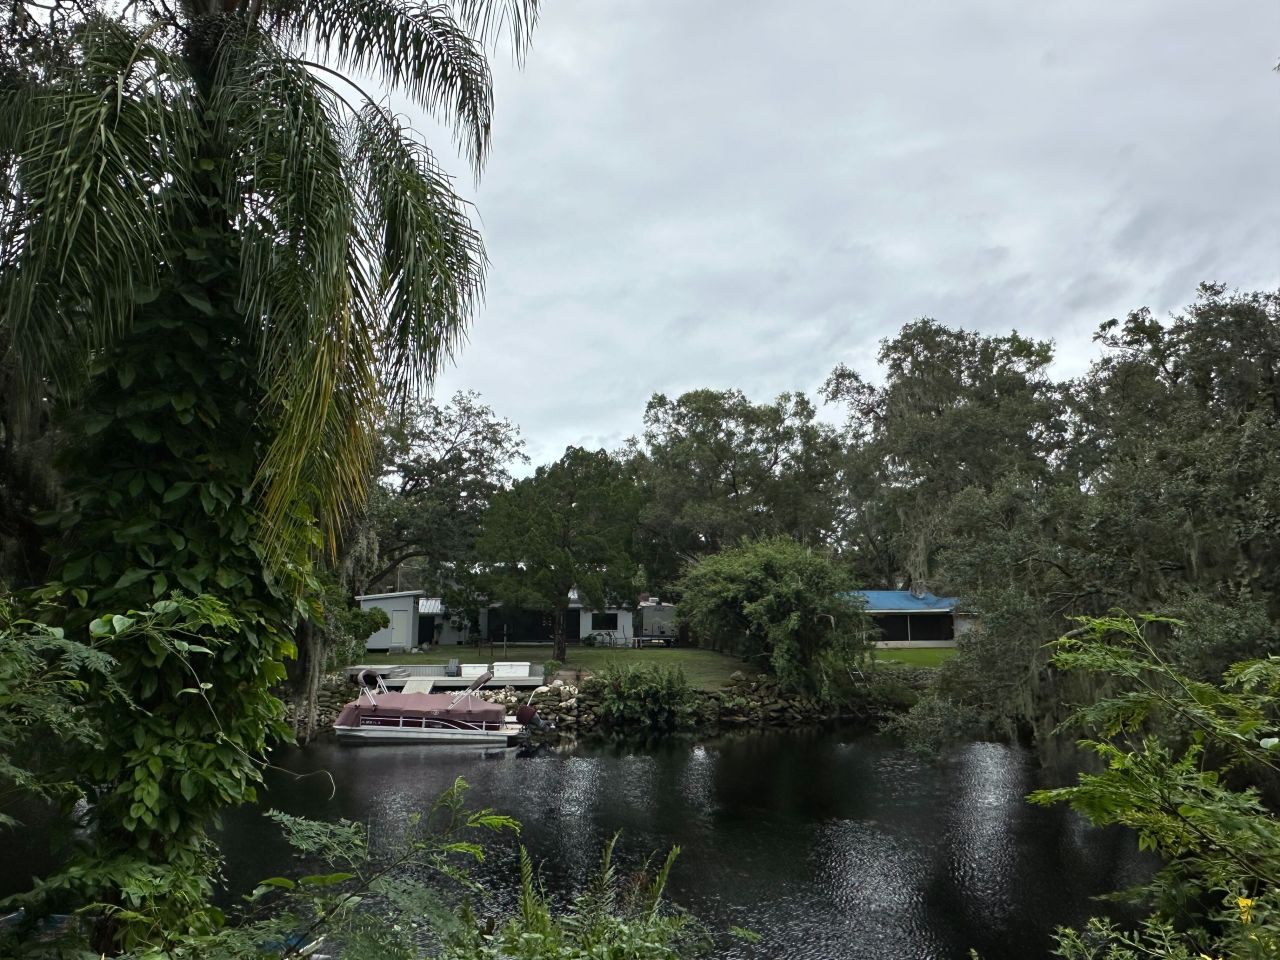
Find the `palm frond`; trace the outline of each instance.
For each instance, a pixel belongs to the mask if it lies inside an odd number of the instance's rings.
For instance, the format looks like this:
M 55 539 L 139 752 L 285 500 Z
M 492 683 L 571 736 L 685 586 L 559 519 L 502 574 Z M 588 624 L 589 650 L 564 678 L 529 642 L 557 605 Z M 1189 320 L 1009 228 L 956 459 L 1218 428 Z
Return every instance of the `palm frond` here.
M 264 372 L 270 380 L 291 365 L 297 352 L 310 349 L 320 325 L 344 311 L 350 294 L 347 273 L 349 237 L 355 226 L 356 202 L 348 175 L 340 106 L 308 70 L 263 34 L 242 39 L 223 61 L 208 112 L 217 120 L 214 134 L 228 165 L 225 203 L 232 215 L 240 249 L 240 306 L 250 321 L 250 336 L 258 347 Z
M 505 33 L 510 35 L 513 51 L 518 62 L 522 62 L 528 50 L 540 11 L 540 0 L 452 0 L 455 16 L 461 26 L 482 44 L 496 43 L 499 37 Z
M 453 130 L 460 147 L 478 174 L 487 154 L 493 105 L 491 75 L 482 46 L 471 37 L 446 6 L 418 6 L 399 0 L 326 0 L 318 3 L 294 2 L 283 15 L 279 33 L 296 46 L 317 43 L 324 61 L 344 69 L 378 76 L 387 87 L 403 91 Z
M 296 518 L 291 512 L 301 498 L 314 501 L 329 532 L 339 529 L 351 507 L 362 502 L 370 469 L 380 384 L 401 395 L 424 387 L 456 345 L 482 293 L 485 258 L 480 238 L 466 215 L 466 208 L 430 155 L 390 114 L 369 104 L 355 115 L 343 116 L 341 101 L 320 79 L 264 36 L 241 47 L 219 78 L 212 114 L 218 118 L 217 136 L 232 161 L 228 202 L 236 213 L 241 256 L 242 306 L 268 389 L 267 413 L 273 438 L 259 475 L 269 529 L 288 530 Z
M 370 105 L 357 116 L 353 140 L 356 165 L 363 179 L 362 234 L 371 240 L 370 260 L 378 266 L 372 285 L 378 292 L 386 318 L 378 341 L 385 382 L 404 388 L 424 388 L 444 360 L 448 359 L 464 334 L 470 318 L 483 296 L 486 258 L 481 237 L 467 215 L 468 205 L 459 198 L 427 148 L 412 138 L 390 113 Z
M 51 77 L 40 86 L 0 92 L 0 125 L 12 145 L 11 198 L 0 226 L 0 318 L 28 369 L 61 379 L 77 366 L 75 358 L 109 341 L 130 325 L 135 303 L 148 298 L 164 259 L 172 200 L 186 191 L 193 146 L 192 104 L 172 78 L 182 74 L 182 66 L 139 32 L 100 18 L 82 27 L 76 74 Z
M 377 404 L 372 373 L 375 363 L 370 329 L 376 329 L 379 301 L 352 260 L 358 244 L 357 200 L 341 102 L 306 67 L 261 32 L 242 37 L 223 59 L 209 113 L 217 119 L 216 137 L 230 163 L 226 202 L 235 217 L 240 254 L 240 305 L 267 389 L 265 417 L 272 439 L 259 471 L 269 547 L 311 519 L 298 513 L 299 503 L 313 501 L 327 529 L 338 527 L 349 505 L 361 502 L 372 455 L 373 412 Z
M 525 49 L 537 6 L 530 0 L 460 0 L 455 6 L 413 7 L 399 0 L 329 0 L 288 10 L 266 6 L 274 34 L 249 22 L 226 34 L 213 61 L 217 75 L 196 81 L 182 51 L 169 55 L 162 38 L 181 46 L 169 20 L 141 29 L 106 19 L 85 24 L 73 65 L 38 88 L 0 91 L 0 129 L 6 140 L 5 200 L 0 235 L 0 332 L 41 376 L 77 362 L 130 328 L 135 304 L 149 300 L 174 267 L 174 238 L 213 210 L 239 259 L 238 317 L 246 346 L 255 351 L 266 396 L 261 416 L 270 440 L 258 474 L 268 549 L 311 521 L 310 507 L 332 533 L 365 495 L 377 417 L 389 385 L 391 402 L 425 388 L 459 342 L 483 294 L 486 255 L 467 208 L 433 157 L 392 114 L 370 103 L 353 108 L 299 55 L 299 48 L 317 42 L 330 63 L 380 74 L 452 123 L 477 168 L 487 150 L 492 88 L 482 43 L 508 30 L 518 51 Z

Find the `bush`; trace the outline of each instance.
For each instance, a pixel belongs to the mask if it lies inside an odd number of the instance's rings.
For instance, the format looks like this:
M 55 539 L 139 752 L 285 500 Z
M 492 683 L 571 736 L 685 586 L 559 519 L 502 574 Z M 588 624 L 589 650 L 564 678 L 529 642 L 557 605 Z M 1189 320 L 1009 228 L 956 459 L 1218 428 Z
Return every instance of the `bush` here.
M 747 542 L 691 564 L 679 585 L 679 615 L 701 642 L 737 653 L 756 667 L 772 671 L 783 688 L 830 701 L 845 698 L 855 679 L 853 670 L 869 653 L 874 629 L 854 591 L 855 585 L 849 574 L 829 556 L 784 536 Z
M 906 712 L 894 715 L 881 727 L 882 731 L 898 737 L 909 750 L 920 755 L 934 756 L 947 746 L 973 739 L 980 727 L 978 713 L 973 707 L 930 692 L 919 698 Z
M 549 659 L 543 662 L 543 683 L 549 683 L 563 666 L 561 661 L 553 659 Z
M 588 684 L 586 693 L 600 701 L 599 723 L 602 730 L 615 733 L 668 734 L 689 730 L 695 726 L 697 717 L 696 695 L 681 669 L 654 666 L 640 668 L 611 664 Z

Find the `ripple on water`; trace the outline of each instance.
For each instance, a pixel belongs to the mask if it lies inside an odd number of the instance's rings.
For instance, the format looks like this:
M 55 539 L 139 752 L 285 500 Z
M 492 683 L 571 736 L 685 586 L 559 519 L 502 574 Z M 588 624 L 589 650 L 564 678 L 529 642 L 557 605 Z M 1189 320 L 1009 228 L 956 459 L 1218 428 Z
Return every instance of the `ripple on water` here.
M 524 824 L 519 841 L 527 845 L 552 896 L 568 897 L 595 870 L 602 844 L 621 828 L 616 860 L 624 872 L 677 843 L 682 849 L 669 888 L 672 898 L 721 930 L 734 923 L 762 934 L 758 946 L 727 942 L 719 955 L 726 960 L 953 960 L 975 946 L 986 960 L 1033 960 L 1046 955 L 1054 924 L 1079 922 L 1093 907 L 1089 897 L 1141 876 L 1131 841 L 1122 834 L 1083 830 L 1068 811 L 1031 808 L 1021 798 L 1037 785 L 1035 769 L 1021 750 L 989 744 L 971 745 L 941 764 L 926 764 L 878 737 L 807 731 L 764 733 L 646 751 L 595 747 L 528 757 L 507 750 L 488 755 L 406 748 L 352 750 L 324 744 L 280 753 L 280 764 L 302 771 L 324 767 L 334 772 L 338 792 L 272 775 L 262 803 L 314 817 L 355 816 L 390 834 L 411 810 L 421 809 L 458 775 L 472 783 L 470 802 L 512 814 Z M 289 869 L 261 818 L 242 811 L 231 818 L 223 839 L 231 857 L 227 872 L 240 887 Z M 494 844 L 480 875 L 499 903 L 513 903 L 517 842 L 510 837 Z

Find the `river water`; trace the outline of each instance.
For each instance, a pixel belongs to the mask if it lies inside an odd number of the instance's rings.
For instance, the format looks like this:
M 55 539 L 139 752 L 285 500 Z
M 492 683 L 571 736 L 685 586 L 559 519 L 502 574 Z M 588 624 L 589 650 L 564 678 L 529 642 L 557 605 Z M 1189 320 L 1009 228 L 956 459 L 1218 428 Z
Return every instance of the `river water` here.
M 668 890 L 672 899 L 721 929 L 733 923 L 764 935 L 759 945 L 729 947 L 720 957 L 815 960 L 923 960 L 963 958 L 975 947 L 986 960 L 1030 960 L 1048 955 L 1051 931 L 1058 924 L 1078 924 L 1101 907 L 1090 898 L 1140 881 L 1149 869 L 1130 834 L 1092 829 L 1068 810 L 1033 808 L 1023 798 L 1042 783 L 1037 766 L 1025 750 L 998 744 L 970 744 L 936 764 L 918 760 L 883 738 L 852 731 L 755 732 L 698 743 L 644 749 L 585 747 L 527 755 L 511 750 L 390 746 L 349 747 L 327 742 L 277 751 L 261 805 L 316 818 L 344 817 L 366 821 L 376 833 L 394 834 L 406 814 L 422 809 L 459 775 L 468 780 L 472 806 L 492 806 L 522 821 L 522 836 L 552 893 L 569 893 L 589 875 L 607 838 L 622 830 L 616 856 L 624 868 L 677 843 L 682 849 Z M 289 854 L 268 820 L 252 809 L 229 816 L 221 838 L 231 888 L 244 891 L 261 878 L 290 871 Z M 512 891 L 516 874 L 516 840 L 498 842 L 479 872 L 490 889 Z

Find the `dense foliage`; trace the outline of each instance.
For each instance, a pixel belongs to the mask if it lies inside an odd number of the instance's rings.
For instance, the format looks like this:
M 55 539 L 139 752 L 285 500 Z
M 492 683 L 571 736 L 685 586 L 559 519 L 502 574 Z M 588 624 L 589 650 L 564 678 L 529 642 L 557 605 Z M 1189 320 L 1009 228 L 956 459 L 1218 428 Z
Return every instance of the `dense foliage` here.
M 1058 955 L 1073 960 L 1181 960 L 1205 957 L 1245 960 L 1275 956 L 1280 949 L 1280 820 L 1255 784 L 1277 784 L 1280 752 L 1280 658 L 1254 659 L 1235 664 L 1218 684 L 1192 678 L 1171 665 L 1152 640 L 1163 624 L 1159 619 L 1116 617 L 1086 619 L 1082 627 L 1055 644 L 1053 662 L 1058 669 L 1103 675 L 1120 688 L 1116 694 L 1077 710 L 1070 724 L 1087 732 L 1083 745 L 1100 756 L 1103 770 L 1080 775 L 1079 785 L 1040 792 L 1031 797 L 1037 803 L 1068 803 L 1097 824 L 1122 824 L 1136 831 L 1140 846 L 1159 852 L 1165 865 L 1138 894 L 1155 908 L 1144 928 L 1127 932 L 1100 918 L 1083 934 L 1067 931 L 1060 936 Z
M 665 886 L 679 849 L 673 849 L 656 870 L 621 875 L 612 860 L 616 837 L 606 845 L 599 870 L 565 908 L 553 907 L 540 885 L 528 853 L 521 847 L 517 909 L 481 921 L 476 914 L 492 910 L 494 904 L 471 876 L 471 868 L 483 859 L 494 838 L 520 830 L 518 822 L 489 810 L 471 810 L 465 805 L 466 782 L 459 780 L 426 810 L 405 816 L 402 832 L 375 840 L 362 822 L 316 822 L 273 811 L 269 814 L 311 871 L 304 876 L 265 878 L 244 903 L 224 913 L 212 909 L 206 929 L 184 934 L 156 926 L 139 925 L 123 960 L 254 960 L 267 956 L 298 958 L 319 942 L 322 953 L 366 960 L 497 960 L 599 960 L 677 960 L 705 955 L 712 941 L 706 930 L 688 915 L 664 903 Z M 59 941 L 30 937 L 24 928 L 0 933 L 0 952 L 15 958 L 87 957 L 79 930 L 72 923 Z
M 89 841 L 73 849 L 68 864 L 22 900 L 37 912 L 70 904 L 96 904 L 94 940 L 126 947 L 148 932 L 207 928 L 211 920 L 209 898 L 216 855 L 205 833 L 224 808 L 253 798 L 268 728 L 280 735 L 280 705 L 263 686 L 246 685 L 228 690 L 211 682 L 232 644 L 235 622 L 217 599 L 160 599 L 146 608 L 98 617 L 88 625 L 89 644 L 68 641 L 63 630 L 7 615 L 0 632 L 7 665 L 0 680 L 0 699 L 7 707 L 0 735 L 23 761 L 7 764 L 6 777 L 59 800 L 68 812 L 79 801 L 88 801 L 79 820 Z M 220 707 L 234 697 L 241 713 Z M 51 653 L 57 667 L 45 673 Z
M 680 575 L 684 560 L 713 553 L 746 537 L 786 535 L 808 543 L 822 542 L 830 534 L 839 445 L 834 430 L 816 419 L 817 409 L 803 394 L 784 393 L 770 403 L 754 403 L 738 390 L 694 390 L 674 399 L 656 393 L 646 405 L 642 441 L 635 441 L 626 458 L 643 495 L 636 555 L 645 568 L 647 590 L 664 593 Z
M 67 638 L 62 629 L 20 616 L 10 600 L 0 598 L 0 804 L 14 792 L 71 803 L 80 797 L 67 764 L 59 761 L 64 751 L 84 745 L 97 750 L 103 741 L 87 709 L 91 694 L 104 701 L 118 700 L 122 691 L 111 681 L 115 662 L 100 650 Z M 15 826 L 14 819 L 0 811 L 0 827 Z
M 737 654 L 757 668 L 771 670 L 783 686 L 793 691 L 832 697 L 849 684 L 870 648 L 874 629 L 864 613 L 850 571 L 824 551 L 811 550 L 784 536 L 748 541 L 692 563 L 677 587 L 681 596 L 679 615 L 701 642 Z
M 962 644 L 961 657 L 947 669 L 947 693 L 980 709 L 995 729 L 1026 730 L 1046 741 L 1068 704 L 1106 693 L 1108 680 L 1097 675 L 1065 675 L 1048 668 L 1044 644 L 1060 632 L 1064 616 L 1101 615 L 1116 607 L 1151 611 L 1183 621 L 1153 628 L 1151 640 L 1172 665 L 1199 679 L 1216 679 L 1235 660 L 1280 652 L 1280 598 L 1274 565 L 1263 559 L 1280 549 L 1280 294 L 1232 294 L 1207 285 L 1189 310 L 1163 325 L 1143 310 L 1104 325 L 1097 338 L 1106 351 L 1087 374 L 1058 388 L 1060 416 L 1068 426 L 1058 451 L 1043 459 L 1038 471 L 1009 474 L 992 485 L 968 487 L 949 502 L 937 563 L 939 581 L 966 598 L 981 618 L 981 628 Z
M 584 689 L 598 702 L 600 727 L 604 732 L 624 736 L 645 738 L 691 730 L 697 722 L 697 705 L 693 689 L 679 667 L 671 668 L 652 666 L 641 668 L 610 663 L 606 669 L 588 681 Z
M 464 205 L 430 153 L 385 106 L 369 100 L 341 72 L 371 73 L 453 128 L 476 173 L 487 155 L 493 110 L 485 41 L 505 28 L 523 50 L 537 4 L 470 2 L 426 9 L 388 0 L 310 3 L 139 0 L 126 5 L 12 3 L 6 7 L 0 69 L 0 355 L 3 578 L 39 603 L 37 617 L 112 660 L 117 696 L 86 698 L 96 740 L 67 761 L 94 821 L 89 850 L 44 890 L 100 901 L 94 947 L 115 952 L 136 936 L 135 912 L 175 935 L 209 924 L 208 886 L 217 861 L 205 835 L 221 808 L 250 799 L 267 744 L 288 734 L 274 691 L 300 639 L 296 623 L 319 614 L 312 565 L 341 538 L 369 483 L 379 414 L 427 385 L 464 330 L 482 290 L 485 256 Z

